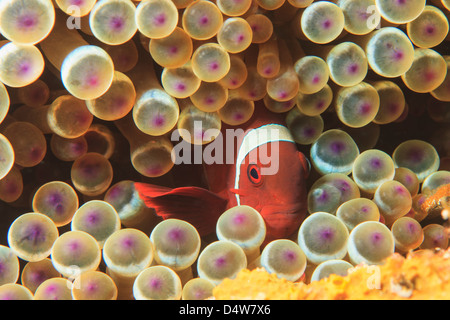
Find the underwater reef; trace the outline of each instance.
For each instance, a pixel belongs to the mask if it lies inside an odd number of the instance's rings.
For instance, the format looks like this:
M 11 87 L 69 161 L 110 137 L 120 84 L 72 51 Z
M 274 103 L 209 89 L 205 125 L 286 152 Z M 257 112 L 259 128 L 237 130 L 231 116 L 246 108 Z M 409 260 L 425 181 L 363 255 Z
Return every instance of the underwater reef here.
M 409 253 L 406 258 L 396 253 L 388 258 L 384 264 L 380 266 L 359 265 L 349 270 L 348 275 L 340 275 L 333 273 L 317 281 L 312 281 L 309 285 L 302 282 L 290 282 L 283 278 L 279 278 L 274 274 L 267 273 L 264 269 L 242 270 L 235 279 L 226 279 L 221 284 L 214 288 L 214 298 L 220 300 L 253 300 L 385 300 L 449 300 L 449 282 L 448 272 L 450 259 L 448 249 L 436 253 L 428 249 Z
M 450 168 L 450 0 L 334 0 L 0 0 L 0 300 L 187 300 L 272 299 L 276 300 L 341 299 L 449 299 Z

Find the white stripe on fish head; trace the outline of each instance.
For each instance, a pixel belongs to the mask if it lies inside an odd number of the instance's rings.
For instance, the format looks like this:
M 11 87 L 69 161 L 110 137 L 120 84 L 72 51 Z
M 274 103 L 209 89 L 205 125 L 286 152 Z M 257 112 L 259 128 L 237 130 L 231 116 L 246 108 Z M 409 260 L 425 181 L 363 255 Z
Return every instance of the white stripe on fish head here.
M 253 150 L 267 143 L 277 143 L 281 141 L 295 142 L 288 128 L 279 124 L 268 124 L 260 127 L 249 130 L 245 135 L 241 143 L 236 160 L 236 164 L 235 183 L 234 188 L 239 190 L 240 169 L 242 164 L 249 153 Z M 274 171 L 269 168 L 261 168 L 269 170 L 261 170 L 261 175 L 275 175 L 277 170 Z M 236 193 L 237 206 L 241 204 L 240 195 Z

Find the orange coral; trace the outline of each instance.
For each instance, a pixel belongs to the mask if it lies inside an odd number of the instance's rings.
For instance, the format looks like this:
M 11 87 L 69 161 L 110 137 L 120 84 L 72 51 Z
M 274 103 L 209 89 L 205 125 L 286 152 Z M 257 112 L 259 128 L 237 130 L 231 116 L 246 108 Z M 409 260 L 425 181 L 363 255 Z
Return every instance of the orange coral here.
M 215 288 L 213 292 L 215 299 L 256 299 L 279 300 L 301 300 L 305 299 L 312 300 L 325 299 L 330 300 L 347 299 L 351 300 L 366 299 L 450 299 L 450 249 L 435 253 L 430 250 L 420 250 L 409 254 L 406 258 L 398 254 L 392 255 L 383 265 L 377 266 L 361 265 L 351 269 L 347 276 L 332 275 L 327 278 L 307 284 L 290 282 L 284 279 L 278 279 L 274 274 L 270 274 L 262 269 L 244 270 L 239 273 L 236 279 L 227 279 Z

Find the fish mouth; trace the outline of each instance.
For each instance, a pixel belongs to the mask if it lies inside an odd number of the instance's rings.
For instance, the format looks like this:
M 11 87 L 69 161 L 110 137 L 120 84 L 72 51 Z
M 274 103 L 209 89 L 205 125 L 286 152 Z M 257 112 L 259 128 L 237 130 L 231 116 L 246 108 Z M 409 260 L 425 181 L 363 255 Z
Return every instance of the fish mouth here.
M 305 204 L 301 202 L 300 202 L 295 203 L 282 205 L 278 204 L 274 205 L 264 205 L 261 209 L 261 215 L 263 211 L 267 214 L 294 214 L 303 212 L 306 208 Z
M 267 205 L 261 208 L 260 212 L 266 223 L 267 234 L 267 238 L 286 238 L 295 233 L 306 216 L 306 203 L 299 202 L 285 205 Z

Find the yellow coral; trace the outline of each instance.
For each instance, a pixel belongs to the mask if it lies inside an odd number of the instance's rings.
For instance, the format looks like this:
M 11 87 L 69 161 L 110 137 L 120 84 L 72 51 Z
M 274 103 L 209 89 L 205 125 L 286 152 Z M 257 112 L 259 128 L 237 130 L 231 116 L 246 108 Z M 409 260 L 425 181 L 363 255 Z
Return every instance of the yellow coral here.
M 298 288 L 296 284 L 285 279 L 278 279 L 276 275 L 267 273 L 264 269 L 258 268 L 251 271 L 247 269 L 242 270 L 234 280 L 226 279 L 218 286 L 214 290 L 214 297 L 221 299 L 237 299 L 241 300 L 256 299 L 276 299 L 280 300 L 295 299 Z M 255 288 L 259 288 L 261 290 L 255 290 Z
M 278 279 L 276 275 L 267 273 L 264 269 L 246 270 L 241 271 L 235 279 L 226 279 L 213 290 L 214 299 L 255 299 L 278 300 L 312 300 L 325 299 L 329 300 L 348 299 L 352 300 L 365 299 L 450 299 L 450 249 L 447 250 L 435 253 L 430 250 L 422 250 L 409 254 L 406 258 L 398 254 L 393 254 L 383 265 L 377 266 L 360 265 L 350 270 L 347 276 L 332 275 L 327 278 L 307 284 L 301 282 L 297 283 L 290 282 L 285 279 Z

